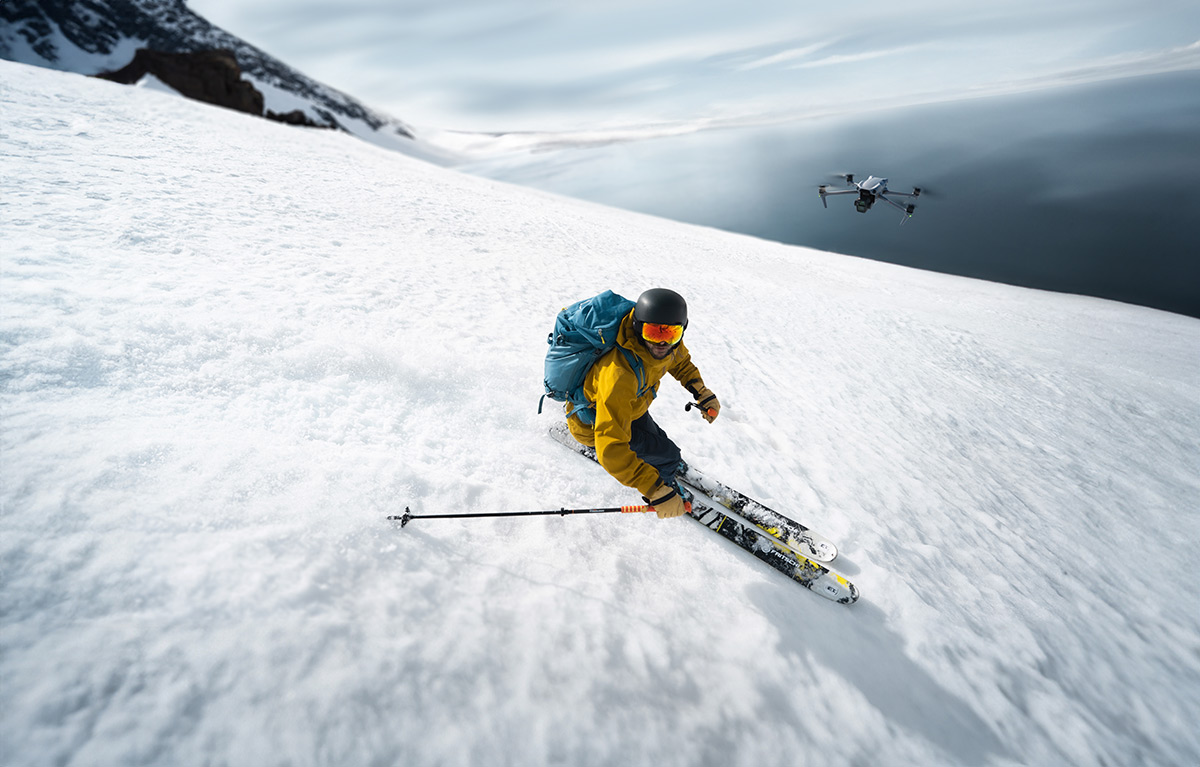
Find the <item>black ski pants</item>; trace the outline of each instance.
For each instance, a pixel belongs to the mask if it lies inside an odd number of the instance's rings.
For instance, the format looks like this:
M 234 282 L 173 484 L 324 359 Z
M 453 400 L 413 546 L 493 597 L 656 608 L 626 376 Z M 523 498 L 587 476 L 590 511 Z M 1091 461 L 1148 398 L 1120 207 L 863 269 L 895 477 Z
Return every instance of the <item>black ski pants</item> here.
M 630 447 L 638 457 L 658 470 L 663 482 L 667 484 L 674 484 L 674 476 L 680 469 L 682 461 L 681 450 L 652 418 L 648 412 L 631 423 L 631 432 Z

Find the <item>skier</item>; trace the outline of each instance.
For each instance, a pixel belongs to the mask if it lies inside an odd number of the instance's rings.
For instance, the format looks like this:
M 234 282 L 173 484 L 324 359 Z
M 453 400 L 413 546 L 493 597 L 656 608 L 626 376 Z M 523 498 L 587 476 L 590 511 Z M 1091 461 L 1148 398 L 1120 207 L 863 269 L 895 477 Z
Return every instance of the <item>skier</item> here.
M 690 499 L 674 476 L 685 469 L 679 448 L 655 422 L 648 412 L 664 374 L 669 373 L 693 395 L 705 419 L 711 424 L 720 412 L 720 402 L 705 384 L 681 339 L 688 323 L 686 302 L 681 295 L 669 289 L 655 288 L 643 292 L 630 312 L 621 322 L 616 345 L 636 354 L 644 369 L 643 381 L 617 347 L 608 351 L 588 370 L 583 387 L 588 400 L 596 404 L 594 424 L 586 424 L 578 417 L 571 417 L 572 405 L 567 405 L 569 431 L 578 442 L 595 448 L 599 463 L 620 483 L 638 490 L 661 518 L 679 517 L 690 509 Z

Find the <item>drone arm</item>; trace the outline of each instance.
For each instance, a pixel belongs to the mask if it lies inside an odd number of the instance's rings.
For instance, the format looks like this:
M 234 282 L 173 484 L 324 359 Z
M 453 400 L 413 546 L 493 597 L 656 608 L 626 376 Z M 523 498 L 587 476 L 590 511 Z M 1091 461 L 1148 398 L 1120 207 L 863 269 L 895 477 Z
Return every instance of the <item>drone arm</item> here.
M 891 199 L 887 196 L 881 194 L 877 197 L 883 200 L 900 211 L 905 214 L 905 219 L 902 219 L 902 222 L 912 215 L 915 206 L 911 204 L 903 205 Z M 915 195 L 903 195 L 910 197 Z M 889 194 L 895 194 L 890 192 L 889 192 Z
M 819 189 L 819 195 L 825 208 L 828 207 L 826 199 L 827 196 L 850 194 L 858 194 L 858 189 L 842 190 L 828 191 L 826 186 L 821 186 Z

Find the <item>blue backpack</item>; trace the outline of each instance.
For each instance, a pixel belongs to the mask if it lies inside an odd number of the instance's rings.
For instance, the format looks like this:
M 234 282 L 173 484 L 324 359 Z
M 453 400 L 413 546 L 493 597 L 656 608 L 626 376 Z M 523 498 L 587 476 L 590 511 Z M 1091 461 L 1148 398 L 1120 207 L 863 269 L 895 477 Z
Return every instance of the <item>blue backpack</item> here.
M 603 354 L 615 347 L 621 322 L 634 306 L 634 302 L 610 291 L 606 291 L 598 295 L 572 304 L 558 313 L 553 330 L 548 337 L 549 348 L 545 360 L 545 393 L 539 402 L 540 414 L 545 397 L 573 404 L 572 415 L 577 415 L 584 424 L 593 425 L 595 418 L 595 405 L 584 396 L 584 383 L 588 371 Z M 644 368 L 639 358 L 627 349 L 618 346 L 638 378 L 638 396 L 644 395 L 646 388 Z

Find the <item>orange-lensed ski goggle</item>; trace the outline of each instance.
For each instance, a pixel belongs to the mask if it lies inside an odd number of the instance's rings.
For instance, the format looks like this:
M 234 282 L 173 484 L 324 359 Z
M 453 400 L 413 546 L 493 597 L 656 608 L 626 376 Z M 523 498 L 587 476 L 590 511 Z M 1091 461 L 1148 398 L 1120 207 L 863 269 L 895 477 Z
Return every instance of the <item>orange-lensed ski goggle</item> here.
M 645 323 L 642 326 L 642 338 L 650 343 L 675 345 L 681 340 L 684 330 L 684 325 L 676 325 Z

